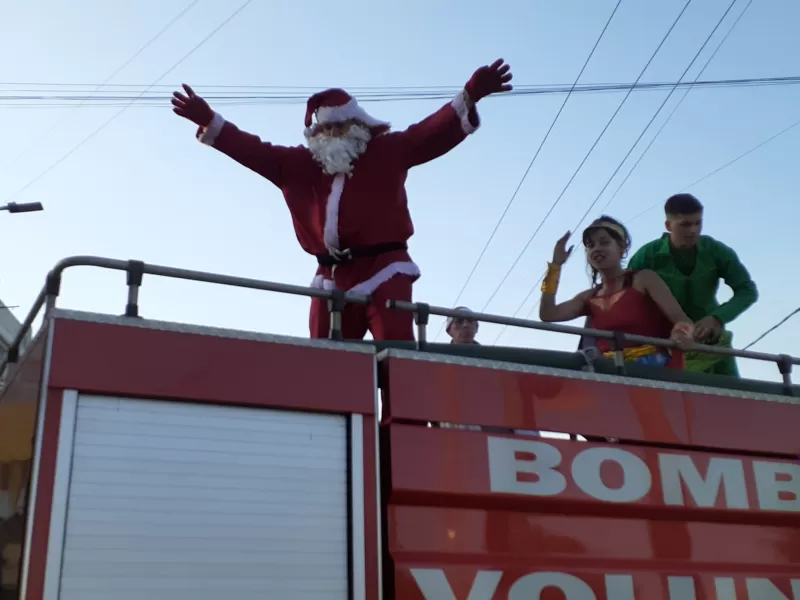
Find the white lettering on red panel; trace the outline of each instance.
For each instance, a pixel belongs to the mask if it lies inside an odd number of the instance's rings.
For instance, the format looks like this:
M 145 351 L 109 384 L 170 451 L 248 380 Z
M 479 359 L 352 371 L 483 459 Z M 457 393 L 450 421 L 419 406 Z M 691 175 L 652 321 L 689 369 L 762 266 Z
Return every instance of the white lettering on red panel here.
M 579 577 L 566 573 L 541 571 L 524 575 L 511 583 L 506 600 L 541 600 L 545 591 L 559 591 L 563 600 L 598 600 L 597 591 Z M 744 578 L 747 594 L 745 598 L 737 598 L 734 579 L 729 577 L 715 577 L 714 581 L 715 587 L 715 600 L 800 600 L 800 579 L 791 579 L 792 595 L 787 597 L 769 578 Z M 411 569 L 410 572 L 425 600 L 457 600 L 443 569 Z M 495 595 L 503 575 L 503 571 L 478 571 L 466 600 L 500 600 Z M 610 600 L 649 600 L 636 598 L 633 575 L 606 574 L 604 579 L 605 595 L 601 596 Z M 697 600 L 695 578 L 684 576 L 671 576 L 666 579 L 669 600 Z
M 605 446 L 591 446 L 576 453 L 570 464 L 564 464 L 562 453 L 555 445 L 541 441 L 491 436 L 487 438 L 490 488 L 492 492 L 536 496 L 557 496 L 567 490 L 568 478 L 586 495 L 597 500 L 618 503 L 632 503 L 642 500 L 652 491 L 654 477 L 660 481 L 665 505 L 686 506 L 688 495 L 697 507 L 716 508 L 721 497 L 721 506 L 730 509 L 758 509 L 768 511 L 800 512 L 800 465 L 787 462 L 753 461 L 744 462 L 736 458 L 711 457 L 705 475 L 701 474 L 691 455 L 671 452 L 657 452 L 656 473 L 640 456 L 624 449 Z M 623 473 L 621 486 L 606 485 L 600 473 L 603 463 L 614 463 Z M 748 498 L 744 466 L 751 470 L 756 492 L 754 498 Z M 535 475 L 533 480 L 520 479 L 519 474 Z

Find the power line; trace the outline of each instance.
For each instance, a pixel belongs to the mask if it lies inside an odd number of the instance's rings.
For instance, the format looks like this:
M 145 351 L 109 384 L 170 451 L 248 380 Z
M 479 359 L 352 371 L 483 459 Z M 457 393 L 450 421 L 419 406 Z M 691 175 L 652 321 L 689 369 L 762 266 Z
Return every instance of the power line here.
M 45 176 L 77 151 L 90 140 L 99 133 L 133 104 L 133 100 L 113 115 L 61 157 L 7 199 L 9 201 L 17 197 Z M 152 85 L 156 85 L 178 67 L 248 6 L 254 0 L 245 0 L 239 7 L 188 52 L 161 75 Z M 147 87 L 141 95 L 147 92 L 151 88 Z
M 136 92 L 129 88 L 145 88 L 169 92 L 173 90 L 177 84 L 132 84 L 44 82 L 0 82 L 0 88 L 6 91 L 68 93 L 78 93 L 86 90 L 80 89 L 47 89 L 48 87 L 57 88 L 91 88 L 88 93 L 93 93 L 96 89 L 123 88 L 110 91 Z M 326 87 L 325 85 L 303 86 L 240 84 L 198 84 L 197 88 L 225 90 L 229 93 L 251 93 L 256 90 L 267 90 L 278 93 L 296 91 L 307 94 L 309 90 L 318 90 Z M 427 93 L 431 92 L 449 94 L 462 89 L 462 85 L 434 86 L 407 86 L 342 86 L 353 92 L 370 93 Z M 554 91 L 565 93 L 572 89 L 574 84 L 563 83 L 559 84 L 515 84 L 514 91 L 525 89 L 534 94 L 539 90 L 549 94 Z M 626 90 L 634 84 L 621 82 L 611 82 L 603 83 L 595 82 L 575 86 L 578 91 L 588 90 L 593 91 L 611 91 Z M 637 84 L 638 89 L 656 89 L 673 86 L 675 82 L 657 81 Z M 723 84 L 750 81 L 746 79 L 724 79 L 697 82 L 701 84 Z M 793 77 L 772 77 L 767 79 L 778 82 Z
M 586 210 L 576 225 L 570 231 L 578 231 L 583 222 L 600 199 L 605 191 L 611 183 L 635 149 L 652 124 L 661 112 L 677 88 L 677 83 L 669 92 L 651 118 L 645 126 L 617 167 L 608 179 L 593 201 Z M 697 60 L 738 0 L 732 0 L 726 10 L 719 19 L 677 81 L 681 82 Z M 516 317 L 523 309 L 541 282 L 544 276 L 544 273 L 530 289 L 517 309 L 513 314 Z M 739 17 L 714 51 L 711 56 L 695 79 L 697 81 L 714 56 L 727 38 L 733 28 L 739 20 L 744 12 L 743 10 Z M 495 344 L 507 329 L 507 327 L 503 327 L 495 339 Z M 607 208 L 611 201 L 610 199 L 601 213 Z M 677 108 L 677 105 L 668 118 L 672 116 Z M 536 306 L 535 304 L 528 316 L 535 310 Z M 663 129 L 663 126 L 656 135 Z M 682 101 L 686 94 L 683 95 Z
M 750 148 L 733 159 L 716 168 L 688 185 L 680 189 L 678 193 L 684 192 L 692 188 L 696 185 L 706 180 L 731 166 L 746 156 L 754 152 L 770 142 L 787 133 L 796 127 L 800 126 L 800 119 L 792 124 L 754 146 Z M 624 222 L 625 226 L 652 210 L 662 205 L 660 202 L 654 204 L 645 210 Z M 496 343 L 508 327 L 504 326 L 495 340 Z M 534 305 L 528 313 L 526 318 L 530 318 L 537 305 Z M 533 289 L 539 285 L 544 276 L 544 273 L 537 281 Z M 516 316 L 522 307 L 512 315 Z
M 0 91 L 15 91 L 65 93 L 76 93 L 86 91 L 82 89 L 60 89 L 48 90 L 47 87 L 58 88 L 76 87 L 81 88 L 90 88 L 87 93 L 91 93 L 100 88 L 123 88 L 119 90 L 109 90 L 133 92 L 130 88 L 144 88 L 171 92 L 178 84 L 69 83 L 64 82 L 0 82 Z M 251 93 L 256 90 L 268 90 L 274 93 L 283 93 L 295 91 L 305 98 L 309 90 L 320 90 L 326 85 L 302 86 L 248 84 L 196 84 L 197 88 L 224 90 L 228 93 Z M 409 93 L 440 93 L 450 95 L 464 87 L 460 85 L 436 86 L 405 86 L 340 86 L 354 92 L 382 94 Z M 746 83 L 750 81 L 760 81 L 780 83 L 787 80 L 797 80 L 792 76 L 751 79 L 735 79 L 705 80 L 682 84 L 687 87 L 712 86 Z M 561 83 L 559 84 L 515 84 L 514 91 L 525 90 L 529 93 L 568 93 L 575 84 Z M 635 86 L 631 83 L 621 82 L 577 84 L 575 91 L 623 91 Z M 674 85 L 675 81 L 658 81 L 635 84 L 638 90 L 656 90 Z M 31 86 L 35 88 L 13 86 Z M 498 97 L 507 97 L 510 93 Z
M 620 5 L 622 0 L 618 0 L 584 63 L 575 79 L 571 88 L 558 110 L 540 144 L 536 150 L 516 188 L 513 193 L 474 264 L 456 298 L 452 304 L 457 305 L 489 247 L 534 164 L 574 90 L 604 36 Z M 433 341 L 437 340 L 444 330 L 445 325 L 443 322 Z
M 120 83 L 108 84 L 102 84 L 82 82 L 4 82 L 0 81 L 0 86 L 27 86 L 40 87 L 44 86 L 57 87 L 111 87 L 128 88 L 151 87 L 146 84 Z M 197 83 L 196 87 L 231 89 L 239 88 L 250 89 L 282 89 L 287 88 L 301 90 L 317 90 L 329 87 L 325 85 L 317 86 L 290 86 L 255 84 L 203 84 Z M 447 89 L 453 86 L 410 86 L 402 85 L 400 86 L 343 86 L 350 90 L 393 89 Z M 153 84 L 152 88 L 174 90 L 175 84 Z
M 613 93 L 628 91 L 646 92 L 672 88 L 689 89 L 703 88 L 710 89 L 781 86 L 800 84 L 800 76 L 772 77 L 709 80 L 689 82 L 609 83 L 566 85 L 559 84 L 516 86 L 514 90 L 493 98 L 498 99 L 522 96 L 535 96 Z M 24 108 L 43 106 L 47 107 L 116 106 L 137 103 L 143 106 L 161 107 L 169 105 L 169 94 L 144 95 L 152 88 L 148 86 L 136 95 L 123 91 L 114 93 L 77 90 L 36 90 L 0 89 L 0 100 L 3 108 L 14 107 Z M 285 104 L 306 103 L 308 93 L 294 88 L 276 88 L 268 93 L 249 90 L 204 91 L 203 97 L 216 103 L 241 104 Z M 375 88 L 370 91 L 354 92 L 361 102 L 392 102 L 410 100 L 450 99 L 461 88 L 454 86 L 450 88 L 410 89 L 394 91 L 390 88 Z
M 590 148 L 579 165 L 540 223 L 497 286 L 483 307 L 479 312 L 484 312 L 500 290 L 507 279 L 531 244 L 549 216 L 558 204 L 608 129 L 632 93 L 632 87 L 627 93 Z M 639 74 L 634 85 L 639 81 L 665 42 L 692 1 L 688 0 L 682 9 Z
M 677 88 L 677 85 L 672 88 L 634 142 L 631 147 L 598 194 L 597 196 L 587 209 L 572 231 L 577 231 L 583 222 L 600 199 L 605 191 L 616 176 L 650 127 L 662 110 Z M 727 9 L 720 18 L 714 27 L 679 78 L 679 82 L 683 79 L 694 64 L 713 36 L 737 1 L 738 0 L 731 0 Z M 531 294 L 536 289 L 532 287 Z M 530 297 L 530 293 L 525 302 Z
M 96 86 L 92 93 L 99 90 L 143 53 L 149 47 L 156 41 L 190 10 L 200 1 L 198 0 L 192 0 L 184 9 L 173 18 L 121 65 L 102 83 Z M 11 168 L 25 155 L 42 141 L 46 138 L 80 107 L 84 105 L 93 96 L 89 96 L 81 100 L 79 104 L 74 106 L 72 110 L 66 113 L 59 119 L 44 133 L 12 160 L 9 164 L 4 167 L 3 172 Z
M 654 143 L 693 88 L 691 84 L 672 110 L 640 156 L 612 195 L 609 200 L 600 212 L 604 213 L 611 204 Z M 754 0 L 749 0 L 734 22 L 708 59 L 692 83 L 697 82 L 742 18 Z
M 768 335 L 779 328 L 784 324 L 792 317 L 800 312 L 800 306 L 798 308 L 789 313 L 789 314 L 776 324 L 768 329 L 759 336 L 753 341 L 744 347 L 742 350 L 746 350 L 748 349 L 763 339 Z
M 736 162 L 793 129 L 800 124 L 800 119 L 792 124 L 753 147 L 752 147 L 741 154 L 686 186 L 677 193 L 683 192 L 702 182 L 721 171 L 731 166 Z M 648 208 L 640 213 L 629 219 L 625 223 L 626 225 L 661 205 L 660 202 L 652 205 Z

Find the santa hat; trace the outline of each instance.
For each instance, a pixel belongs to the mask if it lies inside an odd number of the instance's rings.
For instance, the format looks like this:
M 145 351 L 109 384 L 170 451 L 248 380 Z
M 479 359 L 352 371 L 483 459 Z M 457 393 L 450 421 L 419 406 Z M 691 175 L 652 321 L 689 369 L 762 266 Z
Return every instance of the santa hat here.
M 369 128 L 374 130 L 378 129 L 381 133 L 387 131 L 390 127 L 390 123 L 375 119 L 359 106 L 355 98 L 342 89 L 334 88 L 317 93 L 310 97 L 307 103 L 307 109 L 305 119 L 305 128 L 311 128 L 313 124 L 312 117 L 316 114 L 316 121 L 319 125 L 340 123 L 350 120 L 355 120 L 359 121 Z

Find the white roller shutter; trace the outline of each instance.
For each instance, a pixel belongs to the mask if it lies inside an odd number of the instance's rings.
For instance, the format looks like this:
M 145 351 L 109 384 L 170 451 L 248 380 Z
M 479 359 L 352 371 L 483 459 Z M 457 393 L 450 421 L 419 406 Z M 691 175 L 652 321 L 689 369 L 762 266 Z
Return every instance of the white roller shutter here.
M 60 600 L 251 600 L 344 600 L 348 597 L 347 436 L 346 417 L 294 412 L 157 401 L 80 396 L 78 403 L 64 545 Z

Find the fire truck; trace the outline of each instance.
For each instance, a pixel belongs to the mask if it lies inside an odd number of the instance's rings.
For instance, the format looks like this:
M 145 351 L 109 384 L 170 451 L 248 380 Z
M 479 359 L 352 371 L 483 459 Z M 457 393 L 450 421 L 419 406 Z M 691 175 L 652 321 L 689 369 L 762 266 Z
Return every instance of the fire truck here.
M 791 373 L 794 357 L 729 350 L 739 357 L 773 362 L 783 375 L 780 384 L 631 366 L 580 352 L 428 343 L 426 326 L 430 315 L 458 316 L 458 311 L 422 304 L 392 303 L 392 308 L 416 313 L 417 343 L 342 342 L 339 317 L 344 303 L 368 300 L 346 294 L 121 260 L 75 256 L 55 266 L 2 363 L 5 387 L 0 399 L 0 536 L 2 600 L 324 600 L 800 600 L 800 406 Z M 147 319 L 139 310 L 138 288 L 156 275 L 328 299 L 332 317 L 331 340 L 316 340 Z M 123 314 L 99 314 L 59 308 L 57 300 L 63 273 L 76 265 L 127 272 L 127 297 Z M 479 314 L 483 321 L 626 341 L 625 335 Z M 42 324 L 23 353 L 19 348 L 40 315 Z

